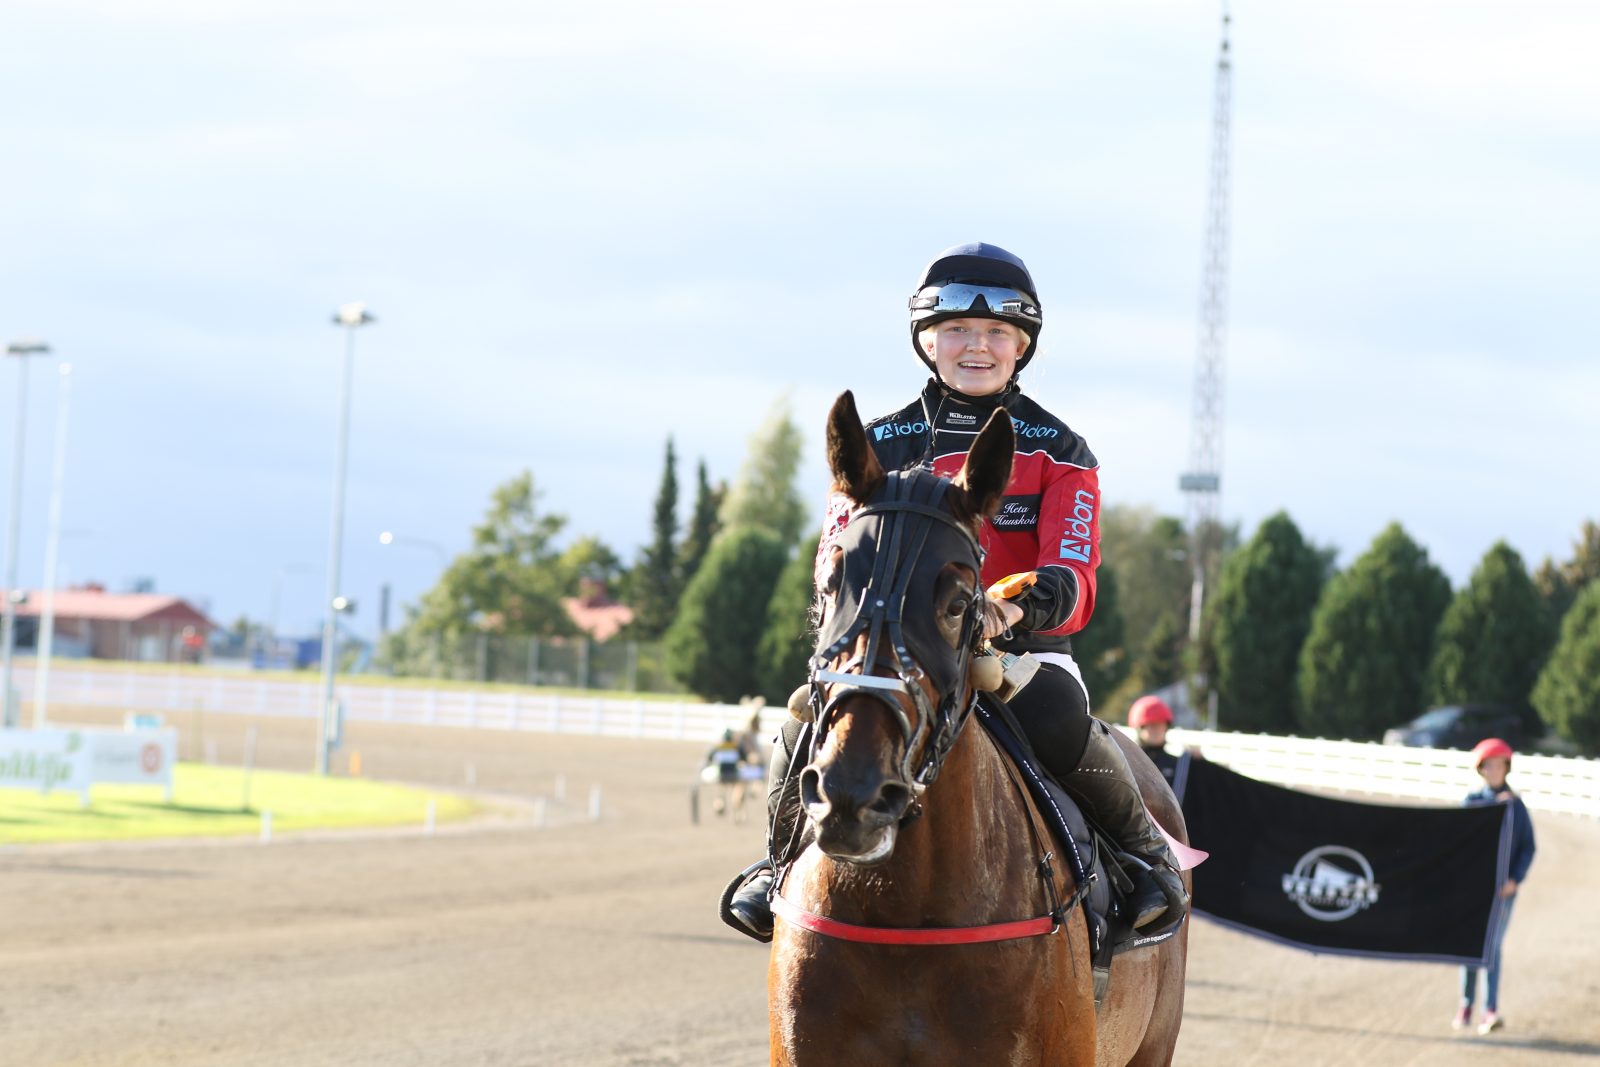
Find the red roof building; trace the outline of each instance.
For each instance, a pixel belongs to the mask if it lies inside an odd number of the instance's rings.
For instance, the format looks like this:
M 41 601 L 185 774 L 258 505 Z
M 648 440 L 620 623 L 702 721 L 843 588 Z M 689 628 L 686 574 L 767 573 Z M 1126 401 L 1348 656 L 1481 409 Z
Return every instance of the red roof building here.
M 166 662 L 198 662 L 214 623 L 181 597 L 149 593 L 116 594 L 94 585 L 54 591 L 54 653 L 108 659 Z M 18 621 L 33 620 L 34 635 L 46 605 L 43 591 L 30 591 L 16 610 Z M 19 625 L 19 648 L 26 645 Z
M 580 584 L 580 596 L 563 598 L 562 603 L 567 615 L 579 630 L 597 642 L 605 642 L 614 636 L 634 618 L 633 609 L 614 600 L 603 584 L 584 579 Z

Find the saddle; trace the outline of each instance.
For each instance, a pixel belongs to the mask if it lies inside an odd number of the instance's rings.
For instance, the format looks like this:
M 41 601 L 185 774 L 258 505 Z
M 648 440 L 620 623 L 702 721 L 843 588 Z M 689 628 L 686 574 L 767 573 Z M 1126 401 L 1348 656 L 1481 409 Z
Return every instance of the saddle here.
M 1007 705 L 987 694 L 981 694 L 975 715 L 1005 757 L 1011 759 L 1066 860 L 1079 887 L 1089 887 L 1081 898 L 1089 935 L 1096 1007 L 1100 1005 L 1108 988 L 1112 960 L 1123 952 L 1158 944 L 1176 935 L 1188 912 L 1159 920 L 1156 925 L 1135 931 L 1125 902 L 1134 885 L 1125 869 L 1143 862 L 1119 849 L 1113 839 L 1091 821 L 1061 785 L 1043 769 Z

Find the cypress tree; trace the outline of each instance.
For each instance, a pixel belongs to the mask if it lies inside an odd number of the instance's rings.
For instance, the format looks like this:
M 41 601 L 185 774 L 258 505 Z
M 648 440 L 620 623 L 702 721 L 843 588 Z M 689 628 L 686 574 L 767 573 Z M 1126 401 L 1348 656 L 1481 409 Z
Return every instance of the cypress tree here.
M 1411 719 L 1420 712 L 1435 631 L 1451 595 L 1448 579 L 1396 522 L 1384 530 L 1350 569 L 1328 581 L 1318 602 L 1300 658 L 1298 680 L 1300 730 L 1307 734 L 1358 739 L 1376 738 L 1386 728 Z
M 1517 709 L 1534 735 L 1541 732 L 1530 703 L 1531 691 L 1551 644 L 1547 612 L 1519 554 L 1502 540 L 1491 547 L 1468 582 L 1453 598 L 1441 621 L 1429 676 L 1429 698 L 1433 704 L 1493 703 Z
M 680 587 L 686 587 L 698 571 L 720 527 L 718 515 L 725 493 L 725 485 L 713 488 L 709 481 L 704 459 L 698 462 L 696 495 L 690 520 L 680 551 L 679 577 Z
M 664 468 L 654 507 L 651 543 L 644 551 L 632 577 L 631 586 L 634 612 L 633 629 L 636 635 L 646 640 L 658 639 L 666 630 L 675 614 L 680 589 L 675 549 L 677 493 L 675 444 L 669 435 L 666 446 Z
M 1532 702 L 1542 719 L 1562 737 L 1577 744 L 1587 754 L 1600 756 L 1600 580 L 1594 580 L 1582 589 L 1563 618 L 1557 643 L 1534 688 Z
M 708 700 L 730 703 L 762 691 L 756 651 L 766 625 L 768 604 L 788 556 L 776 535 L 765 529 L 746 527 L 728 532 L 715 542 L 698 572 L 684 592 L 677 614 L 665 636 L 665 653 L 668 672 L 691 691 Z
M 1295 727 L 1296 679 L 1299 657 L 1329 566 L 1327 556 L 1306 542 L 1289 515 L 1280 511 L 1264 521 L 1252 539 L 1229 557 L 1222 571 L 1217 591 L 1205 609 L 1209 617 L 1201 638 L 1209 646 L 1210 685 L 1218 694 L 1218 718 L 1228 729 L 1246 732 L 1289 733 Z

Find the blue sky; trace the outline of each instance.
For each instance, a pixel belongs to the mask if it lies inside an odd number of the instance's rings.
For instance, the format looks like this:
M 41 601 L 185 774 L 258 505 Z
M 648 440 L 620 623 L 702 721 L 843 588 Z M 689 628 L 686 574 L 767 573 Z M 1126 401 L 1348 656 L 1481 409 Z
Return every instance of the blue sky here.
M 822 498 L 821 423 L 831 396 L 849 386 L 869 414 L 900 406 L 921 383 L 904 328 L 905 299 L 924 261 L 950 243 L 986 239 L 1024 255 L 1039 282 L 1047 325 L 1024 386 L 1086 436 L 1101 459 L 1106 500 L 1182 512 L 1175 480 L 1186 459 L 1217 13 L 1214 3 L 814 3 L 799 11 L 745 3 L 355 3 L 18 0 L 3 8 L 0 131 L 0 333 L 44 336 L 75 369 L 62 557 L 65 579 L 122 586 L 138 575 L 206 604 L 218 619 L 267 616 L 275 572 L 284 569 L 281 628 L 311 631 L 320 615 L 342 340 L 328 318 L 338 303 L 364 299 L 381 321 L 358 336 L 344 582 L 370 632 L 381 582 L 413 600 L 438 573 L 432 552 L 377 543 L 382 529 L 460 550 L 496 483 L 531 467 L 551 508 L 630 557 L 646 533 L 665 437 L 729 478 L 753 429 L 782 396 L 814 438 L 804 477 Z M 1589 3 L 1391 3 L 1235 3 L 1234 206 L 1223 513 L 1249 529 L 1279 507 L 1348 562 L 1389 520 L 1400 519 L 1460 584 L 1493 541 L 1505 537 L 1531 562 L 1566 551 L 1582 520 L 1600 514 L 1594 249 L 1600 245 L 1600 67 L 1591 61 L 1600 15 Z M 20 582 L 41 581 L 56 376 L 33 365 Z M 0 459 L 10 471 L 16 367 L 0 366 Z

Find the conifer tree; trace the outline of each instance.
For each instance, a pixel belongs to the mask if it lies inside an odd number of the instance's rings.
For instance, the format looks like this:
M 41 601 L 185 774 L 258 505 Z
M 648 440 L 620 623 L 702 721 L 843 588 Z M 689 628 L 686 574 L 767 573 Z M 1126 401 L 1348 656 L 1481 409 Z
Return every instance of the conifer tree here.
M 1422 709 L 1427 671 L 1438 623 L 1450 598 L 1449 580 L 1396 522 L 1381 532 L 1363 556 L 1326 584 L 1312 617 L 1310 631 L 1300 654 L 1298 681 L 1300 732 L 1310 735 L 1357 739 L 1377 738 L 1385 728 L 1413 719 Z
M 664 638 L 668 672 L 688 689 L 708 700 L 732 703 L 745 696 L 763 693 L 756 651 L 766 626 L 768 605 L 788 556 L 777 536 L 768 530 L 748 526 L 727 532 L 716 540 L 700 569 L 683 594 L 679 610 Z
M 1328 555 L 1306 542 L 1289 516 L 1281 511 L 1266 519 L 1249 542 L 1231 555 L 1222 570 L 1217 591 L 1206 607 L 1208 618 L 1201 639 L 1209 645 L 1210 687 L 1218 693 L 1218 719 L 1227 729 L 1245 732 L 1290 733 L 1295 728 L 1296 678 L 1300 651 L 1330 565 Z
M 1532 734 L 1541 732 L 1530 703 L 1531 691 L 1551 645 L 1548 615 L 1518 553 L 1503 541 L 1492 546 L 1467 583 L 1453 598 L 1440 623 L 1429 676 L 1429 699 L 1432 704 L 1488 703 L 1506 705 L 1520 712 Z
M 718 514 L 726 492 L 726 486 L 712 487 L 708 477 L 706 464 L 703 459 L 698 462 L 696 493 L 689 523 L 680 551 L 679 578 L 682 587 L 686 587 L 698 571 L 711 544 L 720 529 Z
M 1557 643 L 1534 688 L 1532 702 L 1542 719 L 1562 737 L 1576 744 L 1588 755 L 1600 755 L 1600 578 L 1583 587 L 1563 619 Z
M 674 442 L 669 435 L 666 446 L 664 468 L 654 506 L 651 542 L 645 549 L 634 571 L 630 584 L 634 611 L 633 632 L 642 639 L 655 640 L 665 633 L 674 616 L 680 590 L 675 542 L 677 527 L 676 512 L 678 491 Z

